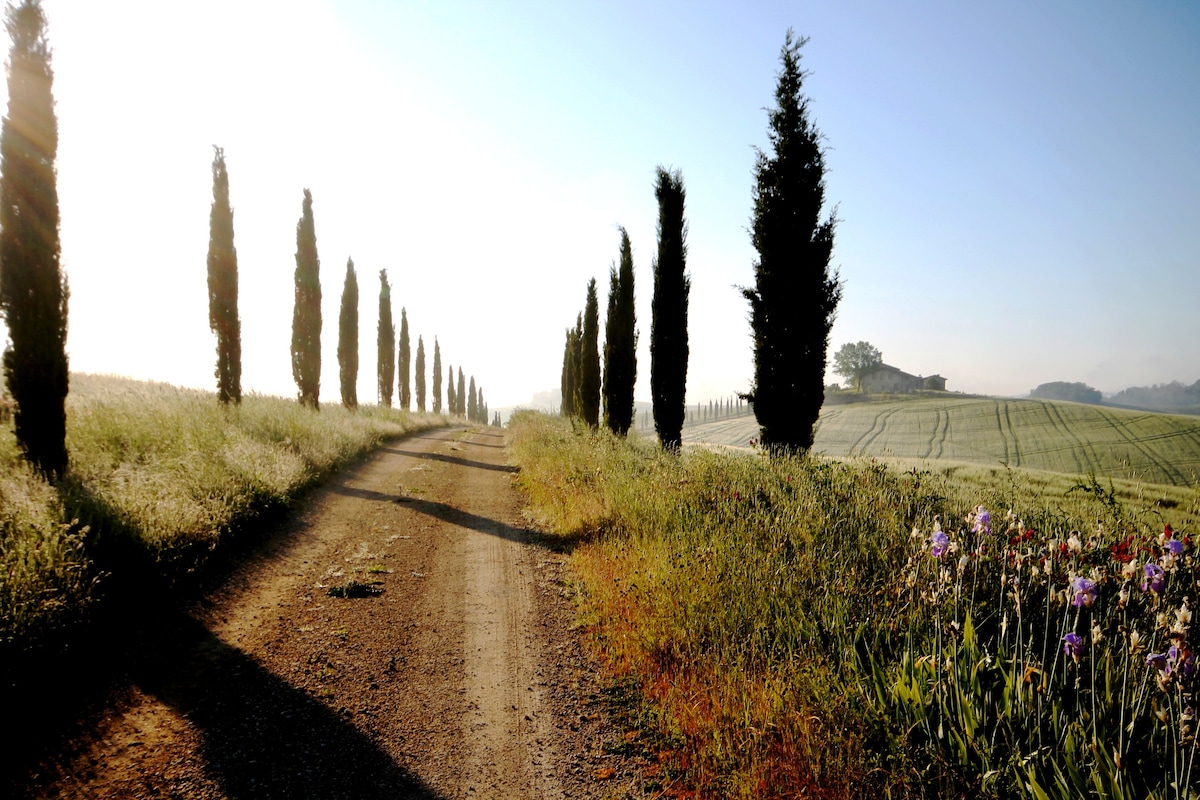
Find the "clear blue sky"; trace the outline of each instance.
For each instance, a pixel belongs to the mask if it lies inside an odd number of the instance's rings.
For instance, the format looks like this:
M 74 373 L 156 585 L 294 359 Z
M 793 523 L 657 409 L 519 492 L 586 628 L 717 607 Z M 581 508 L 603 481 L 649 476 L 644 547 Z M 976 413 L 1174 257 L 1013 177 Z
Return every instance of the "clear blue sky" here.
M 655 248 L 654 170 L 657 163 L 681 169 L 687 186 L 692 288 L 689 401 L 747 389 L 753 369 L 746 306 L 734 287 L 753 280 L 749 227 L 754 146 L 766 146 L 766 117 L 786 29 L 812 38 L 803 52 L 812 113 L 827 142 L 827 195 L 840 218 L 833 260 L 846 284 L 830 347 L 866 339 L 902 370 L 946 376 L 951 390 L 1018 395 L 1048 380 L 1084 381 L 1106 392 L 1132 385 L 1200 378 L 1200 320 L 1200 5 L 1189 2 L 678 2 L 230 2 L 176 3 L 45 0 L 55 54 L 64 262 L 72 287 L 69 343 L 72 367 L 211 388 L 215 351 L 207 323 L 205 272 L 213 143 L 226 147 L 240 266 L 245 388 L 292 396 L 289 354 L 296 224 L 304 187 L 312 189 L 324 292 L 323 402 L 337 402 L 336 318 L 347 256 L 355 258 L 362 296 L 359 398 L 374 399 L 377 272 L 386 267 L 415 336 L 440 337 L 444 360 L 476 376 L 491 407 L 522 403 L 559 384 L 564 330 L 582 307 L 589 277 L 605 290 L 623 224 L 633 240 L 641 337 L 637 399 L 648 399 L 651 263 Z

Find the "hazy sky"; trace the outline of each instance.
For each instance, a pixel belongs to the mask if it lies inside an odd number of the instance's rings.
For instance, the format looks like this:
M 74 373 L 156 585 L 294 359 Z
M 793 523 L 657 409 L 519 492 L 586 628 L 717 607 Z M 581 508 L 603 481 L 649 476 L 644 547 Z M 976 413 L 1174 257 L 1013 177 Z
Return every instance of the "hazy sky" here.
M 785 30 L 812 37 L 803 57 L 813 117 L 827 140 L 827 197 L 839 207 L 834 262 L 846 284 L 830 347 L 866 339 L 881 349 L 887 362 L 913 373 L 946 375 L 950 390 L 1017 395 L 1049 380 L 1085 381 L 1101 390 L 1200 377 L 1200 155 L 1200 5 L 1190 2 L 639 2 L 157 1 L 44 0 L 55 54 L 63 255 L 72 290 L 68 347 L 73 368 L 213 388 L 216 343 L 207 326 L 206 262 L 213 143 L 226 150 L 240 272 L 244 388 L 294 396 L 289 356 L 296 226 L 304 188 L 312 189 L 324 299 L 322 401 L 337 402 L 337 316 L 347 256 L 355 260 L 361 288 L 359 398 L 374 399 L 378 270 L 390 273 L 395 315 L 406 306 L 413 337 L 439 338 L 444 361 L 474 375 L 491 407 L 529 402 L 535 392 L 558 387 L 565 329 L 583 307 L 587 279 L 596 277 L 604 309 L 608 267 L 617 258 L 620 224 L 633 241 L 640 331 L 638 399 L 648 399 L 651 272 L 657 211 L 652 188 L 656 164 L 679 168 L 687 186 L 691 279 L 689 401 L 747 389 L 753 368 L 746 306 L 734 286 L 753 281 L 749 227 L 754 146 L 763 146 Z

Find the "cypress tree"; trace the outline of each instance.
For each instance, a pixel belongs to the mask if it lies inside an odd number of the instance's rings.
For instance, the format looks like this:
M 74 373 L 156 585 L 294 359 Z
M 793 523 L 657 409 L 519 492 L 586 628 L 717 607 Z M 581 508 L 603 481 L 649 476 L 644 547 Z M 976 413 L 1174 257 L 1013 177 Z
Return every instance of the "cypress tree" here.
M 686 273 L 686 244 L 687 226 L 684 215 L 685 188 L 679 171 L 669 172 L 659 165 L 656 174 L 655 194 L 659 205 L 657 255 L 653 263 L 654 282 L 650 349 L 651 357 L 651 391 L 655 427 L 660 443 L 665 449 L 677 452 L 681 445 L 681 432 L 685 417 L 685 398 L 689 350 L 687 322 L 690 279 Z
M 594 428 L 598 427 L 599 415 L 601 380 L 598 346 L 598 303 L 595 278 L 589 281 L 583 320 L 580 360 L 579 403 L 580 415 L 586 424 Z
M 460 416 L 466 415 L 466 391 L 463 371 L 461 367 L 458 370 L 458 376 L 455 394 L 456 404 L 455 413 Z
M 435 335 L 435 345 L 432 370 L 432 411 L 436 414 L 441 413 L 442 409 L 441 392 L 442 387 L 440 347 L 437 339 Z
M 581 383 L 583 357 L 583 315 L 581 311 L 577 316 L 576 324 L 572 336 L 573 347 L 571 352 L 572 364 L 572 394 L 573 416 L 582 419 Z
M 219 401 L 224 404 L 241 404 L 241 365 L 240 324 L 238 314 L 238 271 L 233 229 L 233 212 L 230 204 L 228 175 L 222 148 L 214 146 L 214 158 L 212 163 L 213 185 L 213 200 L 210 212 L 210 238 L 207 262 L 210 328 L 217 338 L 217 363 L 215 374 Z
M 296 266 L 294 275 L 295 297 L 292 332 L 291 355 L 293 376 L 298 388 L 299 402 L 315 410 L 319 409 L 320 368 L 321 360 L 320 343 L 322 323 L 321 312 L 321 290 L 319 278 L 319 260 L 317 252 L 311 193 L 305 188 L 301 216 L 296 228 L 297 251 L 295 256 Z
M 402 307 L 400 331 L 398 345 L 399 407 L 407 412 L 410 408 L 411 398 L 411 384 L 410 380 L 411 366 L 411 354 L 408 325 L 405 308 Z
M 425 413 L 426 407 L 425 354 L 422 337 L 419 335 L 415 361 L 415 370 L 414 379 L 416 404 L 418 412 Z
M 348 258 L 340 309 L 338 349 L 339 376 L 342 402 L 346 408 L 353 409 L 357 407 L 357 380 L 359 364 L 359 292 L 356 273 L 352 259 Z
M 395 330 L 392 317 L 390 290 L 386 269 L 382 269 L 379 274 L 381 285 L 379 300 L 379 310 L 377 334 L 377 377 L 378 399 L 382 405 L 390 407 L 392 403 L 394 382 L 395 348 Z
M 457 413 L 457 406 L 454 394 L 455 383 L 454 378 L 454 372 L 452 364 L 448 365 L 447 376 L 447 387 L 446 391 L 447 397 L 447 413 L 452 416 Z
M 475 381 L 472 375 L 469 382 L 467 409 L 467 418 L 472 422 L 478 422 L 477 416 L 479 409 Z
M 604 348 L 604 373 L 603 377 L 604 415 L 606 425 L 619 436 L 625 436 L 632 425 L 636 376 L 636 344 L 634 296 L 634 281 L 631 242 L 623 226 L 620 230 L 621 236 L 619 270 L 615 265 L 610 271 L 610 288 L 606 322 L 606 338 Z
M 12 42 L 8 62 L 8 107 L 0 131 L 0 307 L 10 335 L 3 356 L 4 375 L 15 405 L 15 431 L 18 444 L 34 467 L 53 481 L 61 478 L 67 467 L 65 400 L 68 392 L 68 359 L 65 351 L 69 290 L 60 266 L 59 211 L 55 168 L 58 134 L 52 89 L 51 51 L 46 36 L 46 18 L 38 0 L 28 0 L 7 10 L 6 26 Z
M 574 402 L 576 377 L 574 368 L 576 363 L 575 356 L 577 349 L 575 342 L 573 329 L 569 328 L 566 331 L 561 381 L 561 398 L 560 415 L 564 417 L 575 416 L 575 406 Z
M 781 52 L 782 65 L 775 93 L 777 105 L 769 114 L 771 154 L 757 150 L 752 228 L 752 242 L 759 256 L 755 266 L 755 287 L 741 289 L 750 306 L 755 365 L 754 384 L 746 396 L 751 402 L 760 428 L 760 442 L 769 449 L 786 452 L 807 451 L 812 445 L 814 428 L 824 397 L 824 377 L 829 336 L 842 289 L 838 274 L 828 268 L 834 242 L 835 214 L 824 216 L 824 163 L 820 134 L 809 118 L 808 100 L 802 93 L 801 49 L 808 39 L 796 39 L 790 29 Z

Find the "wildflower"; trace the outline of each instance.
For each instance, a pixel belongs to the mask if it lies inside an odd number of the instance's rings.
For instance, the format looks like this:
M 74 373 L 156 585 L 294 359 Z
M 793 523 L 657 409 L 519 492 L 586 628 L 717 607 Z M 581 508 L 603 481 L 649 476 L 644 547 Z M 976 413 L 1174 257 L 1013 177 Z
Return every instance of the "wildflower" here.
M 1146 659 L 1146 665 L 1156 669 L 1163 673 L 1170 673 L 1170 666 L 1168 660 L 1168 655 L 1165 653 L 1158 654 L 1152 653 Z
M 1118 593 L 1118 605 L 1123 608 L 1127 605 L 1130 595 L 1128 584 L 1121 587 Z
M 970 561 L 968 555 L 964 555 L 959 558 L 958 564 L 958 569 L 960 573 L 964 572 L 968 566 Z
M 1140 635 L 1136 629 L 1132 629 L 1129 633 L 1130 649 L 1131 653 L 1137 653 L 1141 648 Z
M 1170 539 L 1164 544 L 1165 549 L 1172 555 L 1178 555 L 1182 553 L 1183 549 L 1183 542 L 1176 539 Z
M 1091 606 L 1097 598 L 1098 593 L 1095 582 L 1086 578 L 1078 577 L 1071 581 L 1071 585 L 1074 590 L 1074 595 L 1071 604 L 1077 607 L 1087 606 Z
M 1077 660 L 1083 655 L 1084 649 L 1084 640 L 1076 633 L 1072 632 L 1063 637 L 1064 646 L 1063 647 L 1065 654 Z
M 1188 598 L 1184 596 L 1181 608 L 1176 613 L 1176 622 L 1174 627 L 1177 631 L 1182 633 L 1190 624 L 1192 617 L 1192 613 L 1188 602 Z
M 968 515 L 967 521 L 972 523 L 971 532 L 977 534 L 982 533 L 988 535 L 991 533 L 990 520 L 990 514 L 983 505 L 978 505 L 971 514 Z
M 1162 593 L 1165 589 L 1166 580 L 1164 569 L 1156 564 L 1146 563 L 1143 568 L 1145 577 L 1141 586 L 1143 591 L 1152 591 L 1156 593 Z
M 940 525 L 935 522 L 935 529 L 931 536 L 931 555 L 935 558 L 940 558 L 948 549 L 950 542 L 948 535 L 940 529 Z
M 1091 630 L 1092 644 L 1097 645 L 1103 641 L 1104 637 L 1102 630 L 1097 623 L 1093 622 Z
M 1124 563 L 1121 568 L 1121 574 L 1124 579 L 1129 580 L 1133 578 L 1138 571 L 1138 563 L 1131 558 L 1131 560 Z
M 1072 531 L 1067 541 L 1067 548 L 1070 553 L 1078 553 L 1082 552 L 1083 548 L 1082 540 L 1081 540 L 1077 531 Z

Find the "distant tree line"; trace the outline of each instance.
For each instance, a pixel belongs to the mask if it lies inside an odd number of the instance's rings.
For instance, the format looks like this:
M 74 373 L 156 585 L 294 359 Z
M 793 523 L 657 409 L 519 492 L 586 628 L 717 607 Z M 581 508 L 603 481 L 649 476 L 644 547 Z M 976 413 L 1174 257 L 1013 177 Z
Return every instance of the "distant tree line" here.
M 1102 404 L 1102 395 L 1099 391 L 1083 383 L 1049 382 L 1040 385 L 1031 391 L 1030 396 L 1039 399 L 1067 401 L 1092 404 Z

